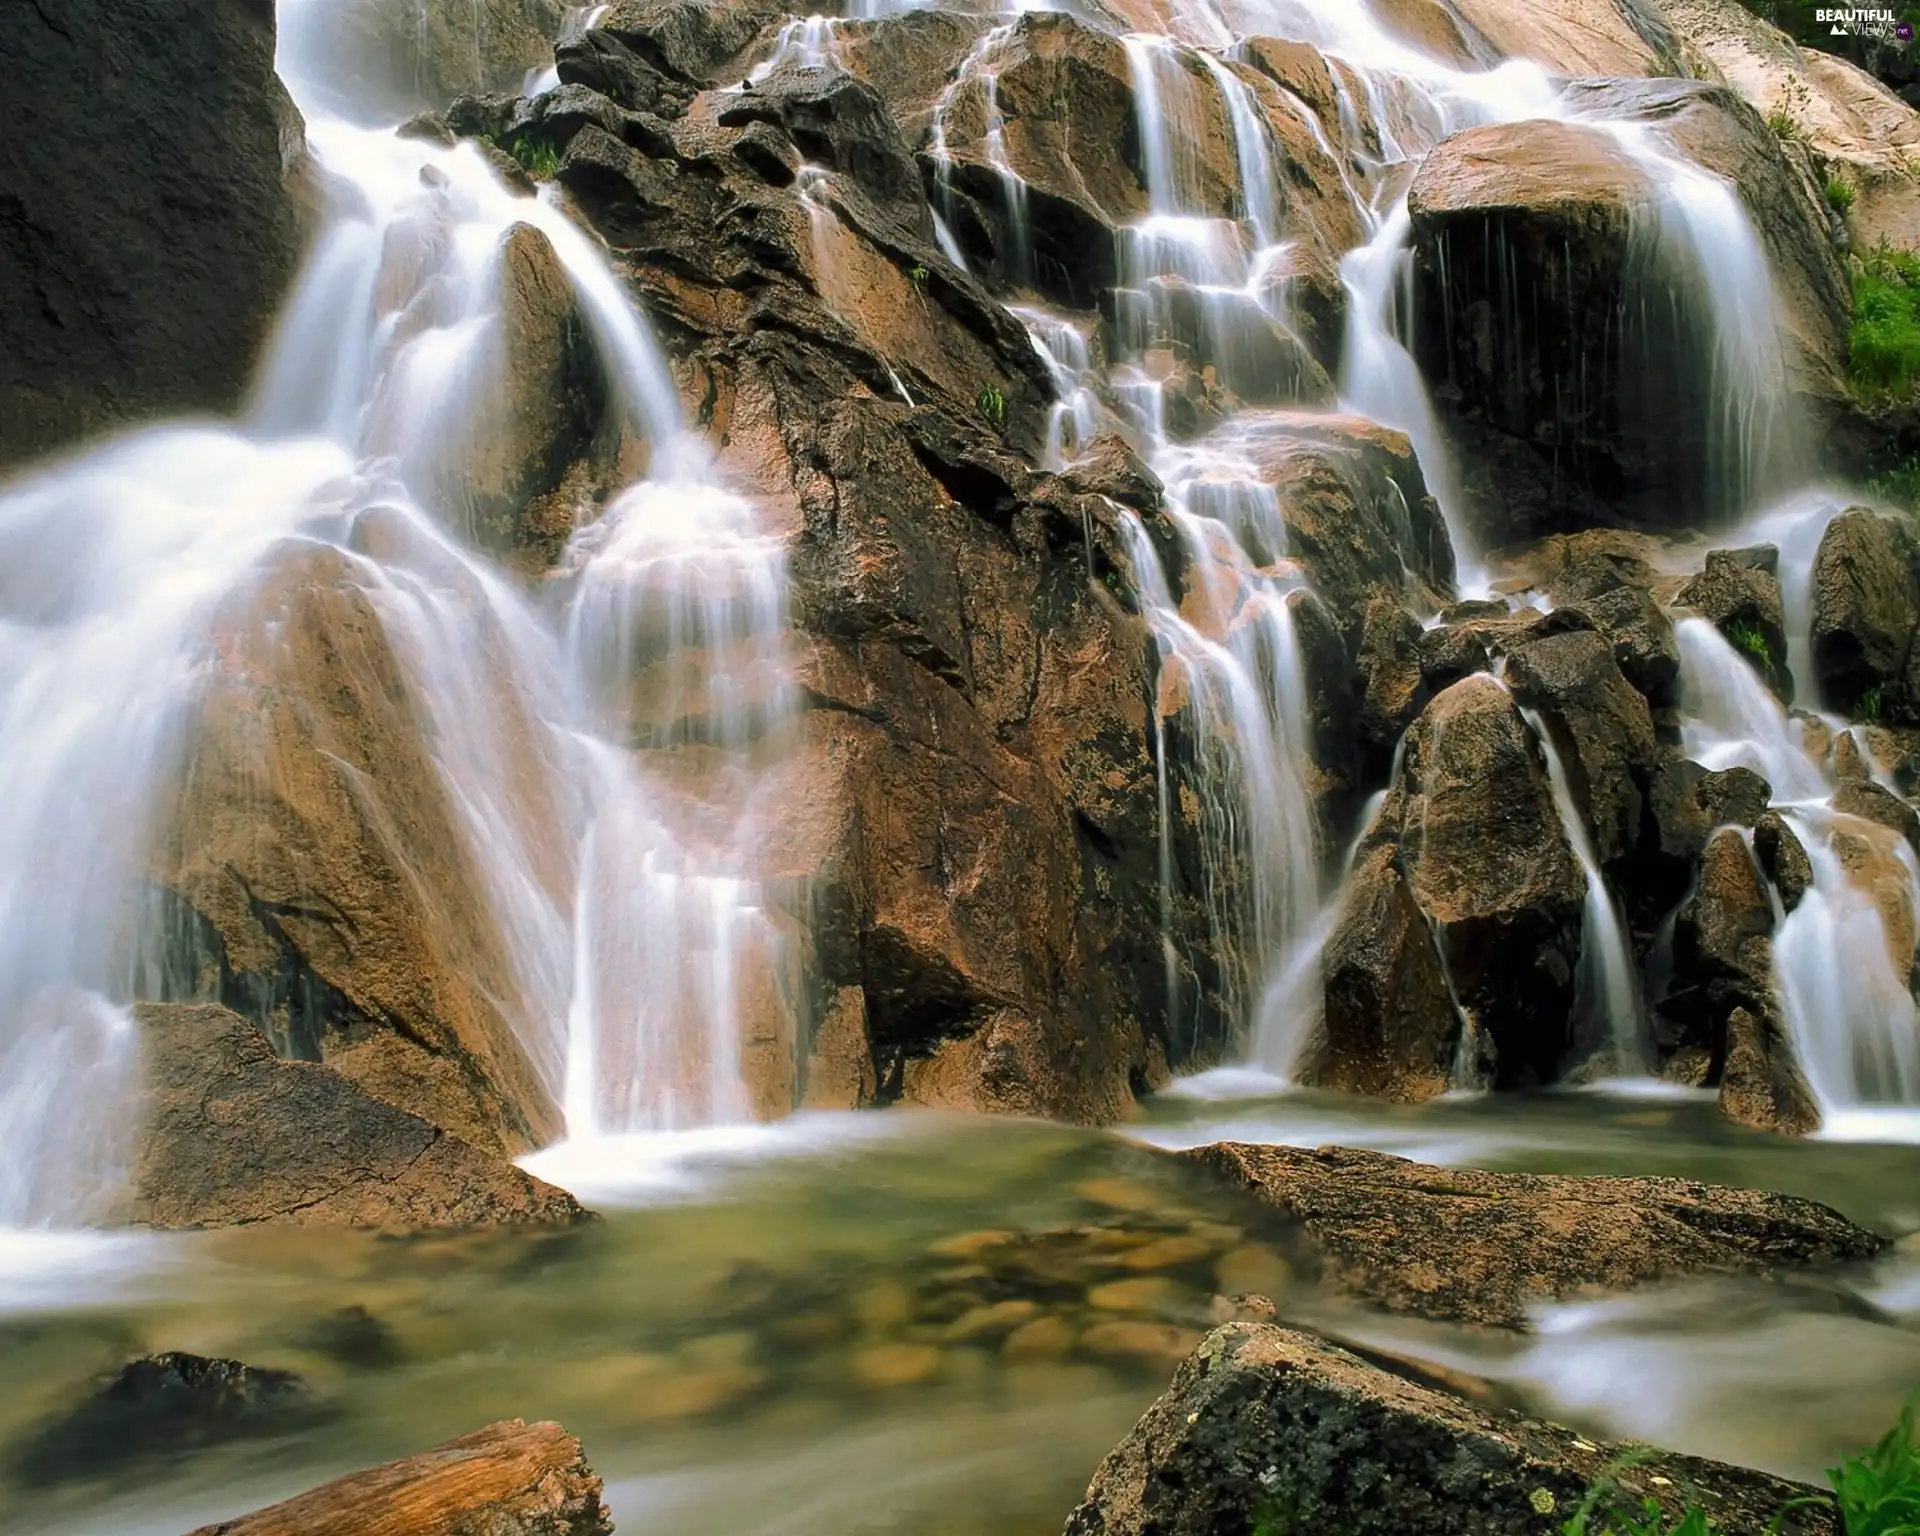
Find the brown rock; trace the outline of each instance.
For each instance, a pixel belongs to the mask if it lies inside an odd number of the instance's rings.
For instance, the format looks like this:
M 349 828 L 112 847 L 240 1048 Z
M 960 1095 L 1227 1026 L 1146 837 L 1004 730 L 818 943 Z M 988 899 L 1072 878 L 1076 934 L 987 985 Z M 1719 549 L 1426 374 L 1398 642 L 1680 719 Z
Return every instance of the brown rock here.
M 1797 1136 L 1813 1134 L 1822 1125 L 1819 1109 L 1808 1083 L 1795 1062 L 1786 1036 L 1774 1018 L 1757 1018 L 1745 1008 L 1735 1008 L 1727 1023 L 1725 1064 L 1721 1076 L 1719 1107 L 1726 1119 L 1757 1129 Z
M 148 1089 L 143 1151 L 136 1166 L 129 1220 L 161 1228 L 202 1228 L 274 1223 L 316 1226 L 439 1227 L 528 1222 L 578 1222 L 585 1214 L 571 1196 L 391 1105 L 369 1096 L 320 1063 L 279 1061 L 258 1028 L 222 1007 L 145 1004 L 138 1008 Z
M 1287 1529 L 1364 1536 L 1535 1536 L 1578 1509 L 1593 1486 L 1613 1478 L 1636 1517 L 1643 1497 L 1677 1521 L 1686 1502 L 1707 1494 L 1717 1525 L 1730 1536 L 1761 1536 L 1787 1501 L 1810 1496 L 1815 1507 L 1796 1512 L 1802 1533 L 1837 1533 L 1832 1505 L 1803 1485 L 1699 1459 L 1591 1444 L 1566 1429 L 1469 1402 L 1382 1369 L 1317 1337 L 1256 1322 L 1234 1322 L 1215 1329 L 1180 1366 L 1171 1385 L 1097 1470 L 1084 1502 L 1067 1521 L 1066 1536 L 1215 1536 L 1285 1519 Z
M 1631 76 L 1664 73 L 1662 49 L 1646 36 L 1647 24 L 1639 7 L 1616 0 L 1546 0 L 1541 4 L 1517 10 L 1494 0 L 1454 0 L 1453 12 L 1500 56 L 1535 60 L 1545 65 L 1551 73 L 1564 76 Z
M 1840 784 L 1830 803 L 1834 810 L 1875 823 L 1899 834 L 1920 853 L 1920 816 L 1910 804 L 1883 786 L 1870 781 L 1848 779 Z
M 1368 1304 L 1434 1319 L 1524 1330 L 1530 1306 L 1594 1290 L 1619 1290 L 1683 1274 L 1754 1272 L 1863 1260 L 1881 1252 L 1886 1242 L 1823 1206 L 1788 1196 L 1661 1178 L 1581 1178 L 1443 1170 L 1376 1153 L 1329 1147 L 1316 1151 L 1222 1143 L 1181 1155 L 1299 1221 L 1322 1249 L 1326 1282 Z
M 421 725 L 421 716 L 370 595 L 358 585 L 353 558 L 327 545 L 289 544 L 245 604 L 225 616 L 210 654 L 219 660 L 202 696 L 195 760 L 153 868 L 157 884 L 176 897 L 173 996 L 223 1001 L 255 1018 L 285 1055 L 324 1060 L 359 1086 L 484 1150 L 516 1155 L 554 1139 L 560 1128 L 557 1105 L 509 1020 L 538 1015 L 521 993 Z M 535 796 L 549 772 L 536 758 L 541 737 L 502 669 L 500 702 L 518 763 L 517 793 Z M 362 516 L 355 536 L 371 543 L 412 537 L 400 520 L 374 511 Z M 554 826 L 553 808 L 528 804 L 519 813 Z M 540 876 L 560 890 L 566 871 L 548 867 Z
M 1893 725 L 1920 724 L 1920 659 L 1914 655 L 1913 638 L 1920 623 L 1920 544 L 1904 521 L 1855 508 L 1834 519 L 1823 534 L 1813 568 L 1812 651 L 1820 693 L 1827 703 L 1849 713 L 1869 712 Z
M 1779 813 L 1768 810 L 1755 824 L 1755 851 L 1762 867 L 1781 898 L 1784 909 L 1789 912 L 1795 909 L 1806 892 L 1813 885 L 1813 872 L 1810 859 L 1795 832 Z
M 448 104 L 455 96 L 521 88 L 529 71 L 550 64 L 567 7 L 563 0 L 344 0 L 338 4 L 295 8 L 291 13 L 289 40 L 300 49 L 302 59 L 321 61 L 324 85 L 349 91 L 356 102 L 376 98 L 379 108 L 396 113 Z
M 503 1421 L 411 1457 L 349 1475 L 259 1512 L 200 1528 L 190 1536 L 439 1536 L 608 1536 L 614 1527 L 602 1500 L 602 1483 L 587 1464 L 579 1441 L 553 1422 Z
M 1712 621 L 1787 704 L 1793 701 L 1793 680 L 1787 669 L 1787 645 L 1782 598 L 1777 575 L 1778 552 L 1772 545 L 1753 550 L 1714 550 L 1707 555 L 1702 571 L 1681 591 L 1677 601 Z M 1757 639 L 1764 652 L 1758 655 L 1749 647 Z

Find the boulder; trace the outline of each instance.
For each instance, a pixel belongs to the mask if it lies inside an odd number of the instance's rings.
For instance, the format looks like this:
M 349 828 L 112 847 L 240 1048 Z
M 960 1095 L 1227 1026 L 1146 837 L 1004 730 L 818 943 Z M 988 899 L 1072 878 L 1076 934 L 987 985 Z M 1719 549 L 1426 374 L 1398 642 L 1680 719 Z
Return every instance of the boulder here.
M 1770 545 L 1747 550 L 1717 550 L 1709 552 L 1700 573 L 1679 593 L 1677 602 L 1711 621 L 1787 705 L 1793 702 L 1793 680 L 1788 669 L 1783 601 L 1778 578 L 1778 549 Z
M 9 1456 L 13 1476 L 30 1487 L 124 1475 L 128 1466 L 155 1457 L 186 1454 L 235 1440 L 288 1435 L 310 1428 L 328 1415 L 328 1408 L 301 1378 L 288 1371 L 259 1368 L 236 1361 L 172 1352 L 135 1360 L 98 1382 L 93 1393 L 69 1413 L 31 1433 Z
M 1415 259 L 1415 351 L 1428 375 L 1450 381 L 1440 397 L 1473 462 L 1464 487 L 1480 532 L 1491 542 L 1630 517 L 1657 523 L 1678 503 L 1735 512 L 1756 492 L 1803 473 L 1786 419 L 1765 422 L 1763 453 L 1727 434 L 1721 389 L 1713 386 L 1715 312 L 1704 273 L 1677 226 L 1665 227 L 1655 174 L 1609 131 L 1585 123 L 1533 122 L 1475 128 L 1443 142 L 1420 166 L 1409 194 Z M 1798 407 L 1829 415 L 1846 409 L 1847 289 L 1813 193 L 1755 112 L 1725 87 L 1665 80 L 1582 82 L 1571 98 L 1593 116 L 1656 127 L 1681 153 L 1738 189 L 1761 240 L 1784 316 L 1783 364 Z M 1650 286 L 1668 297 L 1659 305 L 1640 304 Z M 1611 361 L 1597 374 L 1594 355 Z
M 1754 831 L 1754 850 L 1761 867 L 1781 899 L 1785 911 L 1792 912 L 1813 884 L 1814 877 L 1810 858 L 1793 829 L 1779 813 L 1769 810 L 1757 819 Z
M 1366 1305 L 1429 1319 L 1513 1330 L 1527 1329 L 1529 1310 L 1555 1300 L 1702 1274 L 1764 1274 L 1868 1260 L 1886 1249 L 1886 1241 L 1820 1204 L 1789 1196 L 1664 1178 L 1593 1178 L 1440 1169 L 1375 1152 L 1329 1147 L 1319 1151 L 1223 1142 L 1179 1155 L 1299 1222 L 1321 1250 L 1325 1283 Z
M 1550 73 L 1563 76 L 1633 76 L 1667 73 L 1673 54 L 1672 41 L 1664 26 L 1648 20 L 1650 8 L 1630 0 L 1549 0 L 1519 10 L 1494 0 L 1453 0 L 1452 9 L 1484 45 L 1503 57 L 1532 59 L 1546 66 Z
M 472 843 L 423 730 L 425 703 L 413 697 L 386 624 L 404 622 L 406 608 L 380 610 L 383 592 L 369 565 L 334 545 L 292 541 L 269 556 L 254 588 L 240 591 L 217 621 L 187 769 L 150 866 L 168 916 L 168 998 L 224 1002 L 262 1025 L 283 1055 L 327 1063 L 361 1088 L 486 1151 L 516 1156 L 558 1136 L 559 1050 L 516 1034 L 516 1021 L 550 1022 L 555 1003 L 537 1003 L 496 922 Z M 506 667 L 488 675 L 489 696 L 461 706 L 494 709 L 513 770 L 492 836 L 507 835 L 505 821 L 552 826 L 558 811 L 541 803 L 558 774 L 540 755 L 550 747 Z M 433 581 L 458 585 L 471 579 L 440 560 L 400 514 L 373 508 L 358 515 L 348 542 L 380 549 L 399 569 L 425 559 Z M 559 890 L 568 873 L 548 862 L 538 878 Z M 474 642 L 506 655 L 505 639 L 483 634 Z M 467 613 L 489 611 L 476 593 Z
M 1912 641 L 1920 622 L 1920 543 L 1905 521 L 1855 508 L 1832 520 L 1820 540 L 1812 575 L 1812 657 L 1821 697 L 1830 707 L 1901 726 L 1920 724 L 1920 661 Z
M 1409 1060 L 1372 1066 L 1373 1078 L 1434 1089 L 1436 1060 L 1451 1061 L 1462 1020 L 1426 975 L 1408 902 L 1423 915 L 1474 1047 L 1497 1087 L 1552 1082 L 1573 1048 L 1571 1019 L 1587 886 L 1559 821 L 1540 748 L 1506 688 L 1490 675 L 1475 675 L 1456 683 L 1433 700 L 1407 738 L 1401 775 L 1363 841 L 1361 856 L 1385 848 L 1391 860 L 1370 862 L 1371 880 L 1354 888 L 1332 956 L 1344 964 L 1366 956 L 1356 976 L 1401 962 L 1414 967 L 1398 999 L 1420 1014 L 1403 1013 L 1386 1025 L 1388 1035 L 1414 1048 Z M 1368 1010 L 1379 1000 L 1374 988 L 1329 987 L 1322 1042 L 1307 1073 L 1309 1080 L 1339 1081 L 1334 1064 L 1364 1061 L 1384 1024 Z
M 1586 820 L 1596 857 L 1609 869 L 1618 867 L 1639 842 L 1646 809 L 1647 786 L 1659 752 L 1647 699 L 1629 683 L 1615 660 L 1614 646 L 1607 636 L 1590 630 L 1576 629 L 1529 639 L 1508 652 L 1507 679 L 1517 702 L 1538 713 L 1554 736 L 1575 803 Z
M 530 74 L 549 66 L 569 10 L 568 0 L 334 0 L 287 8 L 287 53 L 296 70 L 319 75 L 313 83 L 330 95 L 329 105 L 379 123 L 427 107 L 440 107 L 463 95 L 522 89 Z
M 1780 1529 L 1831 1536 L 1840 1528 L 1830 1501 L 1804 1485 L 1696 1458 L 1591 1443 L 1570 1430 L 1471 1402 L 1378 1367 L 1322 1339 L 1262 1322 L 1242 1322 L 1217 1327 L 1179 1367 L 1171 1385 L 1101 1465 L 1064 1536 L 1211 1536 L 1227 1532 L 1278 1530 L 1309 1536 L 1538 1536 L 1584 1507 L 1590 1495 L 1616 1489 L 1619 1506 L 1641 1519 L 1643 1499 L 1677 1522 L 1690 1499 L 1707 1496 L 1718 1529 L 1730 1536 L 1757 1536 Z M 1811 1498 L 1782 1528 L 1773 1523 L 1783 1505 Z M 1601 1498 L 1602 1518 L 1614 1506 Z
M 1776 1015 L 1757 1016 L 1745 1008 L 1735 1008 L 1729 1016 L 1718 1102 L 1722 1115 L 1736 1124 L 1792 1136 L 1810 1135 L 1821 1127 L 1821 1115 L 1810 1086 L 1795 1061 L 1788 1038 Z
M 22 125 L 0 157 L 0 471 L 94 435 L 165 415 L 236 410 L 303 255 L 308 171 L 302 123 L 276 74 L 273 8 L 247 0 L 211 0 L 186 26 L 169 0 L 75 0 L 59 7 L 18 7 L 0 31 L 0 74 L 10 81 L 9 102 Z
M 323 1064 L 277 1059 L 264 1035 L 250 1022 L 217 1005 L 138 1005 L 147 1093 L 146 1115 L 128 1219 L 158 1228 L 212 1228 L 270 1223 L 315 1226 L 420 1227 L 579 1222 L 585 1214 L 571 1196 L 367 1093 Z
M 346 1476 L 260 1511 L 200 1528 L 189 1536 L 315 1536 L 322 1532 L 362 1532 L 369 1536 L 479 1536 L 610 1536 L 614 1524 L 602 1500 L 603 1483 L 587 1463 L 579 1441 L 552 1421 L 529 1424 L 517 1419 L 497 1423 L 421 1453 Z

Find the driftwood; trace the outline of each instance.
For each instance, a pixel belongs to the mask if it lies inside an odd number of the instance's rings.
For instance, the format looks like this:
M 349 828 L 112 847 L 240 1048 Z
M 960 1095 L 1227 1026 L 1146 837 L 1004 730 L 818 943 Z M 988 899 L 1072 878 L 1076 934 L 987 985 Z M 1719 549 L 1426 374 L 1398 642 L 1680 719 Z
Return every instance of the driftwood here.
M 579 1441 L 553 1422 L 503 1421 L 416 1455 L 349 1475 L 262 1510 L 196 1530 L 190 1536 L 608 1536 L 614 1527 L 601 1499 L 602 1483 L 587 1464 Z

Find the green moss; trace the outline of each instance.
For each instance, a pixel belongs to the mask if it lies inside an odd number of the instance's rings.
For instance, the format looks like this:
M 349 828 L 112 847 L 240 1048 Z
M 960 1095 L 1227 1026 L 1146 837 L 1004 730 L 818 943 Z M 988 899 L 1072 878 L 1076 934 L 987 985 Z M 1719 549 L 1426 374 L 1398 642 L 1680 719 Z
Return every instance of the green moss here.
M 1892 249 L 1883 244 L 1856 266 L 1853 283 L 1853 313 L 1850 342 L 1850 371 L 1855 390 L 1874 399 L 1910 396 L 1920 378 L 1920 254 Z

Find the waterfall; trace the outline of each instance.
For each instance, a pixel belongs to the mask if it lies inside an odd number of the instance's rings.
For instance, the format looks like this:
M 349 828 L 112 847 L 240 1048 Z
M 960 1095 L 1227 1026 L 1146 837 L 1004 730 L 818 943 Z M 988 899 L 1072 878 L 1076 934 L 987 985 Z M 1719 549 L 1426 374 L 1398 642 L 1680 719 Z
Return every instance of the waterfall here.
M 747 765 L 793 702 L 786 678 L 783 550 L 748 503 L 711 481 L 651 335 L 597 246 L 553 202 L 510 196 L 469 146 L 445 150 L 354 124 L 303 81 L 328 78 L 327 60 L 301 56 L 303 28 L 287 27 L 279 65 L 307 116 L 314 155 L 346 187 L 288 303 L 247 417 L 230 428 L 165 427 L 99 446 L 0 490 L 0 716 L 11 725 L 0 747 L 0 866 L 0 1169 L 0 1225 L 71 1223 L 101 1216 L 124 1158 L 139 1055 L 126 1004 L 153 993 L 162 959 L 142 869 L 194 750 L 198 700 L 222 664 L 215 636 L 290 558 L 331 546 L 377 617 L 418 716 L 510 972 L 510 995 L 497 999 L 575 1137 L 743 1118 L 750 1109 L 739 1077 L 743 1010 L 785 961 L 750 867 L 754 775 Z M 568 276 L 618 411 L 651 449 L 652 478 L 615 497 L 576 533 L 546 598 L 528 594 L 464 544 L 463 469 L 489 433 L 500 367 L 500 258 L 507 231 L 523 222 L 543 233 Z M 719 804 L 698 806 L 650 772 L 637 746 L 676 741 L 697 722 L 723 787 Z

